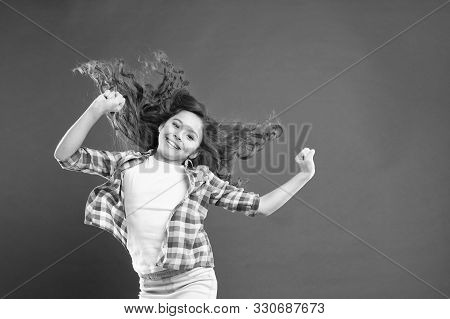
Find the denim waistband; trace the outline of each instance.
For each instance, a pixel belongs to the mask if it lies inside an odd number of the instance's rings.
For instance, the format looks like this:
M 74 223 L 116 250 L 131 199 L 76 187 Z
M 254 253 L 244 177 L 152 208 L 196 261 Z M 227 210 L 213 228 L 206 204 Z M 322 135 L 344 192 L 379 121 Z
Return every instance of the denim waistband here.
M 183 269 L 179 270 L 167 269 L 168 270 L 164 270 L 157 272 L 147 274 L 139 275 L 139 277 L 144 279 L 155 280 L 164 279 L 175 276 L 182 273 L 189 271 L 191 269 Z

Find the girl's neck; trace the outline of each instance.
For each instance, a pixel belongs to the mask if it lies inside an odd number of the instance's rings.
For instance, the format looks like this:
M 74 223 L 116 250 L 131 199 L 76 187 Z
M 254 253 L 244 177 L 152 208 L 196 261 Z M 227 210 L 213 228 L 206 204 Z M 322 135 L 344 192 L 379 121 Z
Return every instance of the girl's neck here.
M 155 159 L 161 162 L 163 162 L 174 165 L 179 166 L 183 166 L 183 163 L 179 161 L 175 160 L 169 160 L 165 158 L 160 154 L 157 152 L 155 152 L 153 156 L 154 156 Z

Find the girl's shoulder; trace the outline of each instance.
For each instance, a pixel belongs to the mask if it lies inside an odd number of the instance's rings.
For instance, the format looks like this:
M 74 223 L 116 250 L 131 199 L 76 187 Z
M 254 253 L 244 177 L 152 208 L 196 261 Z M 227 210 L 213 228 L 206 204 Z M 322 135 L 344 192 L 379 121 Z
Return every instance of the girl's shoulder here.
M 212 179 L 214 175 L 212 171 L 210 170 L 209 166 L 205 165 L 198 165 L 197 168 L 198 171 L 201 176 L 202 177 L 206 180 L 208 180 L 208 181 Z
M 201 164 L 196 166 L 198 167 L 197 168 L 204 171 L 209 171 L 209 166 Z
M 152 156 L 152 150 L 147 151 L 143 152 L 134 150 L 126 150 L 128 151 L 124 151 L 120 161 L 119 160 L 118 167 L 119 167 L 123 170 L 127 169 L 141 163 L 148 155 Z
M 198 170 L 199 171 L 207 174 L 211 172 L 209 168 L 209 166 L 201 164 L 196 166 L 196 170 Z
M 125 156 L 123 156 L 127 159 L 143 157 L 143 156 L 150 155 L 151 157 L 153 150 L 146 151 L 144 152 L 133 150 L 129 150 L 124 152 Z

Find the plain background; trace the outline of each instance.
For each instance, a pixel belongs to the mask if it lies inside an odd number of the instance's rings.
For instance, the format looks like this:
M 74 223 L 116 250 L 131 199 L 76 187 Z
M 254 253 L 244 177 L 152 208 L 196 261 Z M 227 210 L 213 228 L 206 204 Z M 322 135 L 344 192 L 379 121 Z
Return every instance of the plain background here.
M 141 53 L 163 49 L 175 64 L 185 69 L 193 95 L 208 106 L 210 113 L 222 120 L 262 121 L 272 111 L 280 112 L 329 80 L 445 2 L 444 0 L 308 1 L 7 1 L 17 12 L 0 2 L 1 46 L 1 95 L 2 175 L 1 202 L 2 230 L 0 236 L 0 294 L 9 298 L 138 298 L 138 280 L 126 250 L 110 234 L 103 233 L 89 242 L 100 230 L 83 224 L 84 209 L 89 191 L 105 181 L 101 177 L 62 170 L 53 157 L 57 143 L 98 94 L 90 79 L 72 73 L 71 69 L 87 59 L 29 21 L 26 16 L 91 59 L 123 58 L 132 65 Z M 309 123 L 311 128 L 303 146 L 315 149 L 316 176 L 278 211 L 268 218 L 249 218 L 214 207 L 210 207 L 206 227 L 214 250 L 219 298 L 441 298 L 450 293 L 449 225 L 449 98 L 450 6 L 446 6 L 399 36 L 282 114 L 279 119 L 286 129 L 289 125 L 299 131 L 302 124 Z M 271 174 L 265 165 L 258 174 L 237 175 L 251 178 L 245 189 L 264 195 L 289 179 L 295 172 L 286 170 Z M 116 147 L 110 127 L 104 117 L 90 132 L 83 145 L 112 151 Z M 285 138 L 262 153 L 294 155 Z M 334 224 L 330 219 L 345 227 L 346 231 Z M 364 240 L 378 252 L 354 237 Z

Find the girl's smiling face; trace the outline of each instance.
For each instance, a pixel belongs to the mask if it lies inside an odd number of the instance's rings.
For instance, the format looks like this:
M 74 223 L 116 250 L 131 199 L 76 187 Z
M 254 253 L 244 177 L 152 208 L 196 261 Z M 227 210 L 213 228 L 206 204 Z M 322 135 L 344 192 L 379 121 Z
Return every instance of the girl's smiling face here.
M 158 147 L 155 156 L 157 159 L 169 162 L 173 162 L 181 165 L 188 157 L 192 159 L 196 157 L 197 155 L 196 151 L 200 145 L 203 137 L 203 122 L 201 118 L 194 113 L 184 110 L 169 118 L 166 123 L 162 123 L 159 127 Z

